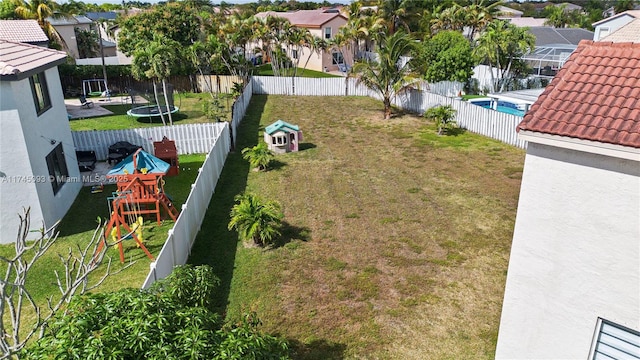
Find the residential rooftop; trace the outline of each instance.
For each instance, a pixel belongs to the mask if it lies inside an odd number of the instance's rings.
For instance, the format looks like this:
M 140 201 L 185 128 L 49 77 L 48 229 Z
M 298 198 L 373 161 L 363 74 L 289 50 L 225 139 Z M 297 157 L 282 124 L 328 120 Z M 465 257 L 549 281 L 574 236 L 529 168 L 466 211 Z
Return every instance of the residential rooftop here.
M 49 39 L 48 38 L 36 20 L 0 20 L 0 39 L 21 43 L 28 43 L 32 44 L 41 43 L 48 43 Z
M 13 42 L 5 40 L 0 40 L 0 80 L 16 80 L 25 78 L 34 73 L 59 64 L 65 62 L 67 54 L 56 50 L 28 44 Z
M 273 11 L 261 12 L 255 15 L 256 17 L 265 18 L 269 16 L 286 18 L 293 25 L 300 27 L 313 28 L 321 28 L 321 26 L 337 17 L 340 17 L 346 19 L 346 17 L 337 11 L 336 12 L 324 9 L 318 9 L 316 10 L 300 10 L 292 12 L 275 12 Z
M 640 43 L 627 43 L 595 42 L 586 40 L 581 42 L 578 47 L 529 111 L 518 126 L 518 131 L 522 130 L 631 147 L 640 149 L 640 88 L 638 84 L 640 77 Z
M 540 27 L 531 27 L 529 31 L 536 37 L 536 46 L 564 44 L 578 45 L 583 40 L 589 40 L 593 39 L 594 33 L 588 30 L 576 28 L 556 28 L 545 26 Z
M 637 18 L 616 30 L 604 38 L 600 39 L 600 41 L 617 42 L 629 42 L 640 43 L 640 18 Z

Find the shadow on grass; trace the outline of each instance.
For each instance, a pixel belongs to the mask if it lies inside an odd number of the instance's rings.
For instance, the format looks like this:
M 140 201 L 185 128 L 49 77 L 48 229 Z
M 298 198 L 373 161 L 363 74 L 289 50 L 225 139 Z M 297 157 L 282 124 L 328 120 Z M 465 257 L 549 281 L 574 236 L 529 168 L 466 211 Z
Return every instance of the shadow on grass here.
M 466 133 L 466 129 L 458 127 L 455 128 L 447 129 L 444 134 L 444 135 L 449 136 L 457 136 L 462 135 Z
M 188 263 L 195 265 L 207 264 L 211 266 L 221 282 L 218 290 L 214 295 L 213 304 L 214 310 L 222 314 L 226 311 L 233 273 L 238 240 L 237 233 L 228 230 L 229 213 L 234 204 L 234 197 L 246 190 L 248 174 L 250 170 L 249 163 L 243 159 L 240 151 L 231 151 L 227 158 L 199 232 L 193 245 Z M 255 146 L 258 142 L 258 134 L 261 115 L 267 100 L 267 96 L 258 96 L 252 98 L 247 114 L 241 123 L 238 130 L 236 149 Z
M 307 243 L 311 238 L 311 230 L 307 227 L 300 227 L 292 225 L 285 221 L 282 221 L 281 234 L 273 243 L 272 248 L 278 248 L 283 246 L 295 240 L 300 240 Z
M 346 349 L 346 345 L 345 344 L 330 342 L 322 339 L 313 341 L 307 344 L 305 344 L 295 339 L 287 339 L 287 341 L 290 346 L 292 358 L 300 360 L 339 360 L 344 359 L 344 353 Z
M 302 151 L 315 148 L 318 147 L 315 144 L 311 143 L 300 143 L 299 146 L 299 151 Z
M 276 159 L 274 159 L 269 162 L 269 164 L 267 170 L 268 171 L 278 170 L 289 164 L 282 162 Z

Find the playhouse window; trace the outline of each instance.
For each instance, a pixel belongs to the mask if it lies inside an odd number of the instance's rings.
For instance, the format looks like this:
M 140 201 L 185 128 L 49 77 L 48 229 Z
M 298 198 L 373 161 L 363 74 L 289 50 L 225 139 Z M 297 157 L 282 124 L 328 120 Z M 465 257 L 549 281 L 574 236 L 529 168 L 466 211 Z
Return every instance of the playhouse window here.
M 64 184 L 66 179 L 69 175 L 63 150 L 62 143 L 58 143 L 58 144 L 46 157 L 46 161 L 54 194 L 55 195 L 60 189 Z
M 39 116 L 51 107 L 51 102 L 46 82 L 46 78 L 44 72 L 39 73 L 34 75 L 29 78 L 30 84 L 35 105 L 37 114 Z
M 294 59 L 298 59 L 298 50 L 294 49 L 292 51 L 292 58 Z
M 274 144 L 281 145 L 283 145 L 287 143 L 287 140 L 286 135 L 284 136 L 277 136 L 273 138 L 274 140 Z

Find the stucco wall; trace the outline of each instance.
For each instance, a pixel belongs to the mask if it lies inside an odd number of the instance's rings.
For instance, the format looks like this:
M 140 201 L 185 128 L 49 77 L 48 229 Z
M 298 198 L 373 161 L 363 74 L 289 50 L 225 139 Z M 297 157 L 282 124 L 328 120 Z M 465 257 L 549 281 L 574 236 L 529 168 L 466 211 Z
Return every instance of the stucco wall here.
M 0 171 L 19 177 L 17 182 L 12 178 L 5 178 L 12 180 L 10 186 L 6 180 L 0 189 L 0 198 L 2 215 L 2 228 L 0 242 L 12 242 L 16 238 L 5 234 L 15 234 L 15 214 L 23 207 L 32 207 L 32 228 L 41 228 L 43 223 L 48 228 L 65 215 L 75 199 L 82 185 L 62 91 L 57 68 L 52 68 L 45 71 L 46 80 L 52 105 L 50 109 L 37 116 L 28 79 L 20 81 L 2 82 L 2 119 L 2 141 L 0 145 L 1 166 Z M 69 176 L 74 182 L 65 183 L 54 196 L 50 181 L 41 181 L 49 178 L 49 173 L 45 157 L 60 143 L 62 143 Z M 5 114 L 7 114 L 6 127 L 5 132 Z
M 637 162 L 542 145 L 530 142 L 527 151 L 506 286 L 496 354 L 496 359 L 587 359 L 598 316 L 636 330 L 640 329 L 640 167 Z

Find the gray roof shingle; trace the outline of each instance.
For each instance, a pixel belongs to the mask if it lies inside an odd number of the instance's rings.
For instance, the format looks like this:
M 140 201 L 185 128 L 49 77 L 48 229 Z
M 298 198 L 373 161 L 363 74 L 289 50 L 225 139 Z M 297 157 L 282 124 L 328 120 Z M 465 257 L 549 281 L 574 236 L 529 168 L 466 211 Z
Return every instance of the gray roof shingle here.
M 5 40 L 22 43 L 33 43 L 31 44 L 47 42 L 49 40 L 44 32 L 41 28 L 36 20 L 0 20 L 0 39 Z

